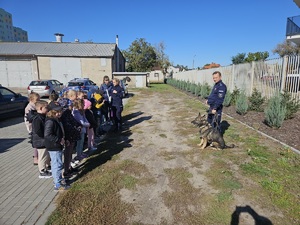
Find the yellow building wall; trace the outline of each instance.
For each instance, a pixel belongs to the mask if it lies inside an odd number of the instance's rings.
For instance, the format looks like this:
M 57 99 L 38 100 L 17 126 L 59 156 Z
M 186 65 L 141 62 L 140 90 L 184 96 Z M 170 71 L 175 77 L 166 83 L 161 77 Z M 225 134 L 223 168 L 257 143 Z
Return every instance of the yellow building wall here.
M 111 59 L 109 58 L 82 58 L 81 61 L 82 77 L 86 78 L 90 78 L 93 81 L 99 85 L 103 83 L 103 77 L 106 75 L 110 77 L 111 79 L 112 75 L 112 69 Z
M 51 73 L 50 58 L 48 57 L 37 57 L 37 63 L 38 67 L 39 79 L 51 79 L 52 77 L 51 78 Z

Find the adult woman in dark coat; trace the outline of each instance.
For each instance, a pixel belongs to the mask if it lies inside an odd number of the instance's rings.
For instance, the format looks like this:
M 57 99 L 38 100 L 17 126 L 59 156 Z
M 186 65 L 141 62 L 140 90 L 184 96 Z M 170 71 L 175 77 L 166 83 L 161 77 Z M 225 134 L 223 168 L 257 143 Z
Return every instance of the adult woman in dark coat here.
M 112 101 L 111 105 L 112 105 L 113 116 L 115 127 L 115 131 L 117 131 L 121 129 L 122 125 L 122 118 L 121 114 L 123 110 L 123 101 L 122 103 L 123 95 L 123 88 L 119 85 L 120 83 L 119 79 L 115 78 L 113 80 L 113 87 L 111 91 L 111 95 Z

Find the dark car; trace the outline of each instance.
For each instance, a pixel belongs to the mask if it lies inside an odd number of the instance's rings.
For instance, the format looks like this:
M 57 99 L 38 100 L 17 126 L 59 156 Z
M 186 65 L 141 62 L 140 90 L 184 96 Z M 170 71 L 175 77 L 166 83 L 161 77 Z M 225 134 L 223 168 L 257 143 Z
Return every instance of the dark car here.
M 5 87 L 0 86 L 0 119 L 4 118 L 5 117 L 9 117 L 15 115 L 24 115 L 24 110 L 28 103 L 28 98 L 19 94 L 16 93 L 9 89 Z
M 62 91 L 63 92 L 70 90 L 72 90 L 79 91 L 79 90 L 87 92 L 92 89 L 97 90 L 99 90 L 99 87 L 91 80 L 87 78 L 76 78 L 74 79 L 69 81 L 67 85 Z

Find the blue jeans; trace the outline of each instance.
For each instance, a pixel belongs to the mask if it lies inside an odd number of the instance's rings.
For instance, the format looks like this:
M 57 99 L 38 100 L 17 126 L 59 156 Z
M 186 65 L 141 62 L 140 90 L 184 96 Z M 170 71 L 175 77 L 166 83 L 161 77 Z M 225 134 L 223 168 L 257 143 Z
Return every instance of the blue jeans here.
M 48 151 L 50 155 L 51 161 L 51 166 L 52 174 L 54 181 L 55 187 L 59 187 L 61 185 L 62 177 L 63 162 L 62 161 L 62 151 L 60 150 L 56 150 L 58 151 Z
M 81 139 L 77 140 L 76 147 L 76 152 L 78 157 L 82 155 L 83 151 L 84 142 L 85 134 L 86 133 L 82 133 L 80 134 L 80 138 Z

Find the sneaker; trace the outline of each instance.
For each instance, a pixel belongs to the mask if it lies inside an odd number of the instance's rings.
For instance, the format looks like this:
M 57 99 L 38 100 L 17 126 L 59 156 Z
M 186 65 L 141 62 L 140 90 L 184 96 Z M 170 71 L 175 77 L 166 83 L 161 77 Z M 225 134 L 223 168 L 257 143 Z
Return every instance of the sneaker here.
M 63 178 L 68 179 L 72 177 L 72 175 L 68 170 L 67 172 L 63 172 Z
M 79 160 L 73 160 L 70 164 L 72 168 L 76 167 L 79 163 Z
M 42 170 L 39 175 L 39 178 L 42 179 L 52 178 L 52 173 L 51 172 Z
M 91 147 L 90 146 L 89 151 L 96 151 L 97 149 L 97 147 Z
M 48 172 L 53 172 L 51 170 L 51 166 L 47 166 L 46 169 Z
M 73 169 L 75 167 L 79 164 L 74 163 L 76 162 L 71 162 L 70 164 Z
M 71 186 L 64 184 L 66 185 L 60 184 L 62 185 L 56 186 L 54 187 L 54 191 L 61 191 L 68 190 Z
M 63 172 L 63 176 L 65 179 L 69 179 L 70 178 L 74 175 L 75 175 L 79 172 L 78 168 L 75 168 L 71 167 L 70 169 L 65 172 Z
M 75 174 L 79 172 L 78 168 L 73 168 L 72 166 L 68 171 L 69 173 L 74 174 Z
M 88 158 L 90 156 L 88 154 L 84 153 L 82 153 L 80 157 L 80 158 L 85 159 L 83 158 Z
M 81 157 L 77 155 L 77 156 L 74 157 L 73 161 L 78 161 L 82 160 L 79 158 Z M 76 162 L 78 163 L 80 162 Z

